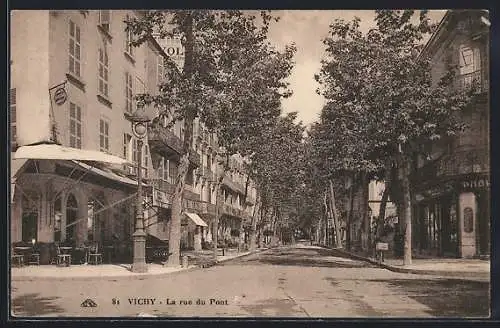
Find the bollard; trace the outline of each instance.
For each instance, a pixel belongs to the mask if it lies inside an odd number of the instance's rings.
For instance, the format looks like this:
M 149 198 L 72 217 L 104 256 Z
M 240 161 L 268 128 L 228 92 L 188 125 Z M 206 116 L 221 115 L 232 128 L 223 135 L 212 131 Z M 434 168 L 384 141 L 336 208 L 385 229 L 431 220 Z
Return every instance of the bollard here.
M 188 256 L 184 255 L 182 257 L 182 262 L 181 260 L 182 266 L 183 268 L 187 268 L 188 266 Z

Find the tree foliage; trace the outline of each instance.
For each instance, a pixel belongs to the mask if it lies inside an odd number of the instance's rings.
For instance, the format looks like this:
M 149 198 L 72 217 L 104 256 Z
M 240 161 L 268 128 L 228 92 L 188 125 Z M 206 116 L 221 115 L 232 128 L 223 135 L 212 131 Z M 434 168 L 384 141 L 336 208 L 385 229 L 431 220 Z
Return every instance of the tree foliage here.
M 328 154 L 329 166 L 332 171 L 350 170 L 365 172 L 377 172 L 383 169 L 385 163 L 395 161 L 402 171 L 402 188 L 406 235 L 405 244 L 405 262 L 410 254 L 411 204 L 409 176 L 412 159 L 417 155 L 425 155 L 423 145 L 455 135 L 465 128 L 459 114 L 467 107 L 472 91 L 465 93 L 454 88 L 454 68 L 449 63 L 445 74 L 437 79 L 433 78 L 429 59 L 420 55 L 425 36 L 433 32 L 434 25 L 430 24 L 426 10 L 417 13 L 413 10 L 377 10 L 375 17 L 376 26 L 365 34 L 361 32 L 358 17 L 350 22 L 337 19 L 330 26 L 330 35 L 323 41 L 326 47 L 326 57 L 322 62 L 321 72 L 314 77 L 322 85 L 318 92 L 326 98 L 328 103 L 322 111 L 322 120 L 316 130 L 316 145 L 318 151 Z

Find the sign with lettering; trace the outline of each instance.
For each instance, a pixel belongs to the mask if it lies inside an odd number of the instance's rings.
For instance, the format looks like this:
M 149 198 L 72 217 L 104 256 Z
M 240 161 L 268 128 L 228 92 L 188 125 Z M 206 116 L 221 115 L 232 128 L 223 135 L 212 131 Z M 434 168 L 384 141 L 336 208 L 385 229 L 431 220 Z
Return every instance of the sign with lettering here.
M 388 243 L 377 242 L 376 245 L 376 250 L 379 251 L 388 251 L 389 248 Z
M 181 42 L 180 38 L 166 38 L 158 41 L 165 52 L 175 63 L 179 70 L 183 70 L 185 56 L 184 51 L 184 47 Z
M 477 189 L 490 188 L 490 182 L 489 177 L 475 177 L 471 178 L 463 179 L 460 183 L 460 187 L 467 190 L 472 189 Z

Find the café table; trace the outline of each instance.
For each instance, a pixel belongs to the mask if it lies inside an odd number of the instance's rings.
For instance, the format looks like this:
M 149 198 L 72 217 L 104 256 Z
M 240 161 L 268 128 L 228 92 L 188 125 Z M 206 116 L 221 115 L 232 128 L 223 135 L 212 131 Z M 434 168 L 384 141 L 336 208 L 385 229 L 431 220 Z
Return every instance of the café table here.
M 79 254 L 83 253 L 83 259 L 80 256 L 80 264 L 87 264 L 88 262 L 89 246 L 82 245 L 74 249 L 77 251 L 82 252 Z M 83 260 L 83 262 L 81 261 Z
M 70 253 L 73 248 L 74 247 L 66 246 L 60 246 L 59 248 L 61 252 L 61 255 L 70 255 Z M 69 266 L 71 261 L 68 261 L 66 264 L 66 266 Z
M 26 246 L 15 246 L 14 249 L 16 254 L 24 256 L 25 261 L 27 261 L 27 258 L 30 256 L 29 251 L 32 250 L 32 247 Z

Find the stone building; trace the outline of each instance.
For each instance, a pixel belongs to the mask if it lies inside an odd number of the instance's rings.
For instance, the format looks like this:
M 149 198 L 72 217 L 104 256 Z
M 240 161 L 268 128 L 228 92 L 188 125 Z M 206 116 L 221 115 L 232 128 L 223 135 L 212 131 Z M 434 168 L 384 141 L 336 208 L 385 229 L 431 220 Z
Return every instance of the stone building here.
M 123 114 L 136 111 L 134 95 L 140 93 L 156 93 L 165 70 L 165 59 L 176 43 L 161 43 L 152 38 L 138 48 L 130 46 L 131 34 L 125 28 L 125 20 L 141 13 L 134 10 L 24 10 L 11 13 L 10 104 L 11 148 L 11 242 L 30 242 L 34 239 L 37 243 L 70 242 L 77 247 L 90 239 L 104 244 L 119 243 L 124 253 L 130 252 L 131 234 L 134 229 L 134 209 L 137 180 L 138 144 L 131 130 L 131 124 Z M 162 128 L 150 131 L 142 149 L 142 165 L 146 230 L 150 237 L 161 242 L 168 242 L 171 200 L 184 134 L 184 122 L 178 122 L 171 128 Z M 207 132 L 199 122 L 194 121 L 195 136 L 190 154 L 190 166 L 184 195 L 185 229 L 184 246 L 201 249 L 201 240 L 211 240 L 211 219 L 215 211 L 214 183 L 216 166 L 214 152 L 217 142 L 216 136 Z M 227 178 L 227 194 L 236 193 L 235 197 L 227 197 L 222 213 L 242 222 L 252 207 L 245 206 L 246 213 L 241 206 L 241 182 L 245 173 L 240 170 Z M 158 111 L 151 106 L 145 109 L 149 117 L 157 117 Z M 255 189 L 252 185 L 248 200 L 255 199 Z
M 428 145 L 429 154 L 428 158 L 419 158 L 416 170 L 412 180 L 414 198 L 412 238 L 414 252 L 444 256 L 461 257 L 472 257 L 490 254 L 490 208 L 489 121 L 489 17 L 487 11 L 477 10 L 449 10 L 445 15 L 421 54 L 422 58 L 430 58 L 434 83 L 446 72 L 448 65 L 456 67 L 455 88 L 466 89 L 475 86 L 477 91 L 470 105 L 461 117 L 468 126 L 465 131 L 454 137 L 446 138 Z

